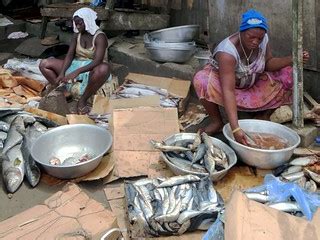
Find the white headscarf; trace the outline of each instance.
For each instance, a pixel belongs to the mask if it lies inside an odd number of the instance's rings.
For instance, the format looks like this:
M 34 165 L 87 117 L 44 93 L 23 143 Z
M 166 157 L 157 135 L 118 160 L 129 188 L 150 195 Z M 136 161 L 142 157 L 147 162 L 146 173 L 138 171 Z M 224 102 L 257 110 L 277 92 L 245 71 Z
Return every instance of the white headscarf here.
M 85 30 L 91 34 L 92 35 L 94 35 L 99 28 L 96 24 L 95 20 L 97 19 L 97 13 L 93 10 L 89 8 L 85 7 L 80 9 L 79 9 L 73 14 L 73 18 L 76 16 L 81 17 L 79 18 L 83 19 L 85 26 Z M 73 20 L 73 29 L 75 33 L 77 33 L 79 32 Z

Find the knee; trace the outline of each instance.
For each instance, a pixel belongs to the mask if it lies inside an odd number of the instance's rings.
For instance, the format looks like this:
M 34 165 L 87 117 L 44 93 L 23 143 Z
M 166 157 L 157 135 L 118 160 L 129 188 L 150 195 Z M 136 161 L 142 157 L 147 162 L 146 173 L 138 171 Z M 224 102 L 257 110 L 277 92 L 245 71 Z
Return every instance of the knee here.
M 41 60 L 39 65 L 39 69 L 42 70 L 46 68 L 48 68 L 49 63 L 48 59 L 44 59 L 42 60 Z
M 99 76 L 107 76 L 109 74 L 110 68 L 108 64 L 104 63 L 99 65 L 94 69 L 94 73 Z

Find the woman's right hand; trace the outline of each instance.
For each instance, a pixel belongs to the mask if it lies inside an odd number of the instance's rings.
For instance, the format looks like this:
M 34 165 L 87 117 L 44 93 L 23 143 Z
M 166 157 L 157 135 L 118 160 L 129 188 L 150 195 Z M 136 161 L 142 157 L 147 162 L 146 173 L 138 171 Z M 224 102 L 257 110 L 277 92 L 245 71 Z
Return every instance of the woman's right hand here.
M 233 132 L 233 135 L 236 141 L 242 144 L 247 146 L 249 144 L 247 140 L 247 138 L 244 132 L 240 129 L 240 130 L 235 132 L 234 134 Z
M 56 79 L 56 83 L 59 84 L 65 81 L 65 76 L 61 74 L 60 73 Z

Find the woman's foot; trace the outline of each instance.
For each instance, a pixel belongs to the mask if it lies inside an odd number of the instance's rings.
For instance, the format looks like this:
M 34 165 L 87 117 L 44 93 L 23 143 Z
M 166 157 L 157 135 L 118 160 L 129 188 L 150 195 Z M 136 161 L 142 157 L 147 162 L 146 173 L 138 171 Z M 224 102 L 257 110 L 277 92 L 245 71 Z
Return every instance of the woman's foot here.
M 223 123 L 221 122 L 212 122 L 204 128 L 201 128 L 199 129 L 200 133 L 204 132 L 208 134 L 210 136 L 211 136 L 216 133 L 221 132 L 221 131 L 223 127 Z
M 86 103 L 83 103 L 79 101 L 77 106 L 77 110 L 79 115 L 83 115 L 87 114 L 91 111 L 91 107 Z

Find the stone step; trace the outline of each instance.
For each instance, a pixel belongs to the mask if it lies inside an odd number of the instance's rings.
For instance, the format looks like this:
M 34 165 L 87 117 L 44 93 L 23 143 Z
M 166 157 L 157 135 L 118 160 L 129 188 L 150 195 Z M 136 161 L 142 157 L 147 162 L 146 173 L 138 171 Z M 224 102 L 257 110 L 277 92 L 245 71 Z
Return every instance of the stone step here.
M 20 20 L 15 20 L 7 16 L 5 17 L 14 23 L 6 26 L 0 26 L 0 40 L 8 39 L 7 38 L 7 37 L 10 33 L 15 32 L 21 31 L 24 32 L 26 31 L 26 25 L 24 21 Z

